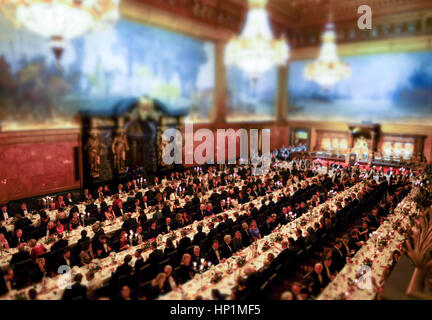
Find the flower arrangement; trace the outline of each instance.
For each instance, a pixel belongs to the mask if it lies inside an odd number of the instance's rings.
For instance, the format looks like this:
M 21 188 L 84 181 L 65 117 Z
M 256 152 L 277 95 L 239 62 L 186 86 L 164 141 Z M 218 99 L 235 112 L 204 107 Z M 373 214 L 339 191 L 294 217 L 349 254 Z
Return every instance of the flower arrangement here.
M 308 222 L 304 219 L 301 219 L 300 224 L 301 226 L 305 226 L 307 223 Z
M 215 284 L 219 282 L 222 278 L 222 273 L 220 272 L 215 272 L 212 276 L 210 282 L 211 280 L 211 283 Z
M 402 222 L 398 221 L 394 223 L 392 227 L 393 227 L 393 230 L 397 231 L 401 227 L 401 223 Z
M 237 265 L 239 268 L 245 265 L 246 264 L 246 260 L 245 257 L 241 256 L 239 256 L 236 261 Z
M 385 239 L 381 239 L 378 243 L 379 246 L 383 248 L 387 246 L 387 240 Z
M 176 233 L 172 232 L 174 233 L 171 233 L 168 237 L 169 240 L 170 238 L 173 242 L 177 237 Z
M 101 265 L 95 262 L 93 262 L 89 264 L 89 271 L 90 271 L 96 272 L 102 269 L 102 267 L 100 266 Z
M 264 252 L 270 249 L 270 244 L 266 241 L 263 245 L 262 249 Z
M 149 249 L 150 249 L 151 245 L 150 246 L 150 242 L 146 241 L 148 242 L 144 242 L 142 246 L 142 249 L 145 251 Z
M 47 237 L 45 241 L 45 244 L 48 245 L 55 242 L 56 240 L 56 239 L 55 235 L 50 235 L 52 236 Z
M 277 233 L 273 239 L 274 242 L 281 242 L 283 241 L 283 237 L 279 232 L 278 235 Z

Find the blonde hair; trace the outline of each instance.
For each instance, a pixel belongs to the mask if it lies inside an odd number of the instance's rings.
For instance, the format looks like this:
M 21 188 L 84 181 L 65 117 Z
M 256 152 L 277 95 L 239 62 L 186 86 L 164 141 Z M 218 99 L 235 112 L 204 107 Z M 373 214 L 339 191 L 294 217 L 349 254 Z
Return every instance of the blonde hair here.
M 166 277 L 165 273 L 159 273 L 152 281 L 152 286 L 159 286 L 157 287 L 162 288 L 164 281 Z

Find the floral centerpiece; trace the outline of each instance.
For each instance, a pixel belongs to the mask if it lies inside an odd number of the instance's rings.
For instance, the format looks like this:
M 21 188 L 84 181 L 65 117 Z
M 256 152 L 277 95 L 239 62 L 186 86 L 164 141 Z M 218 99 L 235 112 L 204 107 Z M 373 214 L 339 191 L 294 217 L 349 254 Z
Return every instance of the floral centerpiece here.
M 173 232 L 174 233 L 170 233 L 170 236 L 169 234 L 168 239 L 171 239 L 173 241 L 177 238 L 177 234 Z
M 304 219 L 301 219 L 300 224 L 301 226 L 305 226 L 307 223 L 308 222 Z
M 98 271 L 102 269 L 102 268 L 100 264 L 96 262 L 91 262 L 89 265 L 89 271 L 97 272 Z
M 149 249 L 150 249 L 151 245 L 150 242 L 146 241 L 148 242 L 144 242 L 142 246 L 142 249 L 145 251 Z
M 267 240 L 263 245 L 262 249 L 264 252 L 270 249 L 271 246 L 270 245 Z
M 212 276 L 210 282 L 214 284 L 218 283 L 222 278 L 222 272 L 220 272 L 216 271 Z
M 274 242 L 281 242 L 283 241 L 283 237 L 282 234 L 278 233 L 277 233 L 273 239 Z
M 55 235 L 52 235 L 48 237 L 45 239 L 45 244 L 48 245 L 55 242 L 56 240 L 56 239 Z
M 236 261 L 238 267 L 240 268 L 246 264 L 246 260 L 245 257 L 241 256 L 239 256 Z

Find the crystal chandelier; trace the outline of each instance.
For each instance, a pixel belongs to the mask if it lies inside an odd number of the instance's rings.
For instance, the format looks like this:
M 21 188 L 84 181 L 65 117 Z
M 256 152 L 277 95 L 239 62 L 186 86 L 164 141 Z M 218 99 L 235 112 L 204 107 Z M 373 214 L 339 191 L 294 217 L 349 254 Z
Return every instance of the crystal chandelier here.
M 0 0 L 0 12 L 4 14 L 16 27 L 23 27 L 37 34 L 50 40 L 50 46 L 56 57 L 57 61 L 59 61 L 64 50 L 66 42 L 71 39 L 81 36 L 90 30 L 94 30 L 116 21 L 119 16 L 118 6 L 120 0 Z
M 347 78 L 351 75 L 351 70 L 348 64 L 341 61 L 338 56 L 336 42 L 336 36 L 333 23 L 328 23 L 322 37 L 322 45 L 318 59 L 312 63 L 310 63 L 306 66 L 305 73 L 305 77 L 310 80 L 315 81 L 325 89 L 329 89 L 338 82 Z
M 287 61 L 289 57 L 289 47 L 284 39 L 275 40 L 273 36 L 268 15 L 266 10 L 267 0 L 248 0 L 249 8 L 245 26 L 240 36 L 230 40 L 225 49 L 225 63 L 227 66 L 236 65 L 250 75 L 253 79 L 257 79 L 259 75 L 277 65 L 284 65 Z

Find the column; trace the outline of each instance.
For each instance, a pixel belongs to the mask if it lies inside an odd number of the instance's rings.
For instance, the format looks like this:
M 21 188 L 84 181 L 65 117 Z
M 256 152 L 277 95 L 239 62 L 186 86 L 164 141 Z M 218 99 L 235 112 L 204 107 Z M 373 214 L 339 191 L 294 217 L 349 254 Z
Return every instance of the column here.
M 226 120 L 226 112 L 227 92 L 226 69 L 224 59 L 224 53 L 226 42 L 220 41 L 215 42 L 215 83 L 214 98 L 213 111 L 211 117 L 214 122 L 218 123 L 222 122 L 223 124 Z
M 278 76 L 277 80 L 278 82 L 277 88 L 276 105 L 276 117 L 277 121 L 284 121 L 287 119 L 288 97 L 289 94 L 288 89 L 288 77 L 289 65 L 285 66 L 280 66 L 278 69 Z

